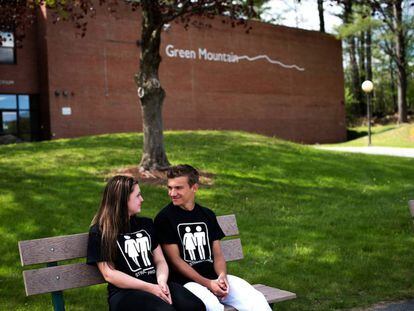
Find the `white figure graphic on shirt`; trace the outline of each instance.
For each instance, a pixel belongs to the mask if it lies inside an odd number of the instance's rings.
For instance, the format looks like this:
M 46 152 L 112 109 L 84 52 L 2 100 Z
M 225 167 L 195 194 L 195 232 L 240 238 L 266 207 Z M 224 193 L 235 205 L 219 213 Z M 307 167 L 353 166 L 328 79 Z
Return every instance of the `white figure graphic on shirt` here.
M 138 248 L 139 251 L 145 266 L 150 266 L 151 264 L 150 259 L 149 261 L 148 253 L 150 250 L 150 245 L 148 237 L 145 236 L 144 237 L 142 233 L 138 233 L 136 235 L 137 237 L 136 241 Z
M 185 249 L 189 252 L 191 261 L 192 260 L 196 260 L 196 257 L 194 251 L 196 248 L 196 241 L 193 234 L 192 235 L 190 227 L 187 226 L 185 229 L 186 232 L 183 237 L 183 242 Z
M 140 267 L 138 260 L 139 252 L 140 252 L 139 247 L 135 240 L 133 239 L 131 239 L 131 237 L 127 235 L 124 235 L 125 240 L 126 239 L 124 247 L 125 247 L 124 253 L 125 252 L 129 256 L 138 267 Z
M 196 244 L 198 248 L 198 251 L 200 259 L 203 260 L 205 259 L 205 254 L 204 245 L 206 245 L 206 235 L 204 231 L 203 233 L 201 226 L 197 226 L 196 229 L 197 232 L 194 233 L 194 237 L 196 241 Z

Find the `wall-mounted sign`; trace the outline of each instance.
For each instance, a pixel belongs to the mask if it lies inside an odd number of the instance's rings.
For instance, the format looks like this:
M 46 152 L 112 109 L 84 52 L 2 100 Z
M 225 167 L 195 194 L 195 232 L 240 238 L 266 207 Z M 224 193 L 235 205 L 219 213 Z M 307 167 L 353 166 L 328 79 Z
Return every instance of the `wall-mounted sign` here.
M 175 48 L 173 44 L 168 44 L 165 49 L 165 52 L 168 57 L 175 58 L 214 61 L 218 62 L 237 63 L 243 60 L 252 61 L 263 59 L 267 61 L 272 64 L 278 65 L 284 68 L 289 69 L 295 69 L 299 71 L 304 71 L 305 69 L 294 64 L 291 65 L 285 64 L 278 60 L 272 60 L 269 56 L 265 55 L 259 55 L 251 57 L 246 55 L 237 55 L 232 52 L 228 53 L 220 53 L 208 51 L 206 48 L 198 48 L 198 50 L 185 49 L 181 49 Z
M 0 85 L 14 85 L 15 81 L 13 80 L 0 80 Z
M 228 53 L 216 53 L 210 52 L 205 48 L 198 48 L 197 53 L 195 50 L 179 49 L 174 48 L 172 44 L 166 46 L 166 51 L 167 56 L 171 57 L 175 57 L 189 59 L 201 59 L 210 61 L 233 62 L 238 62 L 238 56 L 233 53 L 234 52 Z
M 62 107 L 62 115 L 70 115 L 72 114 L 71 107 Z

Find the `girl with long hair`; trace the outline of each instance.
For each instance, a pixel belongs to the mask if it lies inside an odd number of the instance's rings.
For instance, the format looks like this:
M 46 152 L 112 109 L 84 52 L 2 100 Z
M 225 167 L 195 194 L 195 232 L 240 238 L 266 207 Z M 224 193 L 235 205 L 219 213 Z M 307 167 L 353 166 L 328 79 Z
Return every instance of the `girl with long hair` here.
M 167 282 L 169 270 L 161 249 L 156 239 L 152 219 L 136 216 L 141 210 L 141 205 L 144 200 L 141 194 L 137 181 L 128 176 L 114 176 L 108 182 L 104 191 L 100 207 L 92 221 L 89 233 L 87 260 L 88 264 L 96 264 L 108 284 L 108 303 L 111 311 L 171 310 L 205 310 L 204 303 L 181 285 L 171 282 Z

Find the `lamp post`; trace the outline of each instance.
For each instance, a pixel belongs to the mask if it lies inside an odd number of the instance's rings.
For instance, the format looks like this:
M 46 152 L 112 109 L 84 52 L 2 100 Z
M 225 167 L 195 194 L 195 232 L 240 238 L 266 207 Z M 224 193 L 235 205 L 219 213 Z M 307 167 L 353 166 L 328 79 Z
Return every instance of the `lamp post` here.
M 371 93 L 373 90 L 374 86 L 372 82 L 373 81 L 367 80 L 363 82 L 361 86 L 362 90 L 365 92 L 367 99 L 367 109 L 368 129 L 368 146 L 371 146 L 371 102 L 370 104 L 371 98 Z

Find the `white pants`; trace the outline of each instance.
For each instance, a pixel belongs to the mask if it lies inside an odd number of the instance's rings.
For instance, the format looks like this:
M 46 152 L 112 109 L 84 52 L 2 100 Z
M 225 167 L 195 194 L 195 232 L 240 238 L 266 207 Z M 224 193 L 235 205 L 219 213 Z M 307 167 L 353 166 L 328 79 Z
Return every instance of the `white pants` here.
M 206 311 L 224 311 L 224 304 L 232 306 L 240 311 L 270 311 L 271 309 L 264 296 L 246 281 L 238 277 L 232 275 L 228 275 L 229 289 L 229 293 L 224 299 L 220 299 L 216 296 L 207 288 L 195 282 L 189 282 L 183 285 L 195 295 L 202 300 L 206 307 Z

